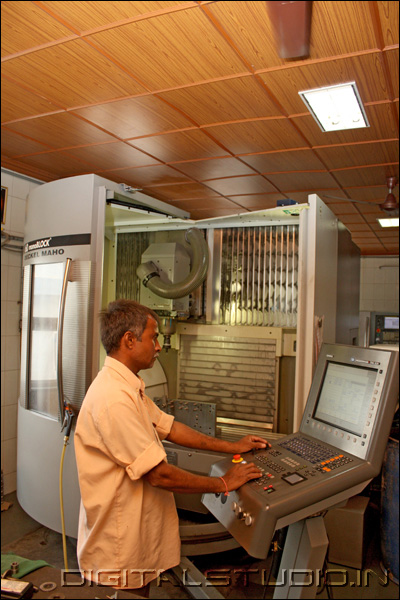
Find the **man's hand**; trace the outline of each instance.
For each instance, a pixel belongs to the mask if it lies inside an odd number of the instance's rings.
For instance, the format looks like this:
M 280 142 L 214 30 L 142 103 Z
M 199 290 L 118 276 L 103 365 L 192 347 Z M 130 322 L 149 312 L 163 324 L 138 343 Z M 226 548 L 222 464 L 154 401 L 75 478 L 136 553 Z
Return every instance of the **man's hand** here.
M 255 465 L 254 463 L 244 463 L 246 464 L 239 463 L 241 464 L 236 464 L 227 471 L 223 477 L 227 485 L 228 491 L 232 491 L 237 489 L 250 480 L 255 479 L 261 477 L 262 473 Z
M 269 448 L 270 446 L 269 442 L 265 439 L 257 436 L 251 435 L 247 435 L 237 442 L 232 443 L 232 453 L 242 453 L 247 452 L 253 449 Z

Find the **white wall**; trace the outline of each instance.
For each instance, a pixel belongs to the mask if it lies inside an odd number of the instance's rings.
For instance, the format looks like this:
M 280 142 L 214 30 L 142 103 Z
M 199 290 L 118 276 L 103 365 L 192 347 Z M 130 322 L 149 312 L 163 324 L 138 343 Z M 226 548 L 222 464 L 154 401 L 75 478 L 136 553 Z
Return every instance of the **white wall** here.
M 20 369 L 20 328 L 22 289 L 22 251 L 16 252 L 1 248 L 1 255 L 1 467 L 4 479 L 4 494 L 10 493 L 16 489 L 17 408 L 18 404 Z M 1 226 L 2 230 L 13 236 L 23 237 L 25 220 L 26 199 L 28 194 L 41 183 L 17 175 L 1 172 L 1 186 L 8 188 L 5 225 Z M 12 241 L 13 245 L 22 246 L 22 242 Z
M 360 311 L 394 312 L 399 313 L 399 257 L 361 257 L 360 296 Z

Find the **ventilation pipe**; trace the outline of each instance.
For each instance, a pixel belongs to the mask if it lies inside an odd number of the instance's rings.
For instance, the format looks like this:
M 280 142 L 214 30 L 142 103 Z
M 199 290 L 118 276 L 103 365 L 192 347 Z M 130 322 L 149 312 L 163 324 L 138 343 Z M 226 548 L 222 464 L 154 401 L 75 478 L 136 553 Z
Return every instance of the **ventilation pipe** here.
M 193 253 L 193 258 L 191 270 L 188 276 L 180 282 L 175 283 L 165 282 L 161 280 L 157 266 L 151 261 L 140 265 L 137 269 L 137 275 L 141 279 L 144 286 L 149 288 L 153 293 L 161 297 L 171 299 L 176 299 L 184 297 L 190 294 L 202 284 L 205 279 L 207 273 L 209 257 L 208 247 L 202 233 L 199 229 L 191 228 L 186 231 L 185 236 L 185 240 L 192 247 Z

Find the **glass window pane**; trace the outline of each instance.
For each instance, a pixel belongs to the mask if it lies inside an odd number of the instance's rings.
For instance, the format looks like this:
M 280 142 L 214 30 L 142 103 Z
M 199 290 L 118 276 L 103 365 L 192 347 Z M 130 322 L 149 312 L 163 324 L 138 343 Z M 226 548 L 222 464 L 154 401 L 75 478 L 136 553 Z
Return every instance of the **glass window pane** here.
M 29 386 L 29 408 L 40 413 L 57 419 L 59 410 L 57 380 L 57 333 L 59 305 L 65 268 L 65 263 L 52 263 L 54 264 L 35 265 L 33 272 L 30 345 Z

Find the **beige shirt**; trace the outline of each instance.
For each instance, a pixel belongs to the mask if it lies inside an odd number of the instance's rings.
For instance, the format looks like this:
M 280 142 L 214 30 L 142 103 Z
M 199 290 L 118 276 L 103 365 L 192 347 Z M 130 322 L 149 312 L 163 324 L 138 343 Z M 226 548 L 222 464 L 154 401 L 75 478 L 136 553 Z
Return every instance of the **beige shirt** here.
M 107 356 L 104 366 L 89 388 L 78 416 L 74 440 L 81 496 L 77 552 L 80 568 L 85 578 L 118 588 L 138 588 L 153 580 L 163 571 L 180 563 L 179 523 L 173 493 L 150 485 L 142 476 L 166 458 L 166 453 L 160 440 L 168 436 L 173 423 L 173 417 L 160 410 L 144 393 L 144 382 L 119 361 Z

